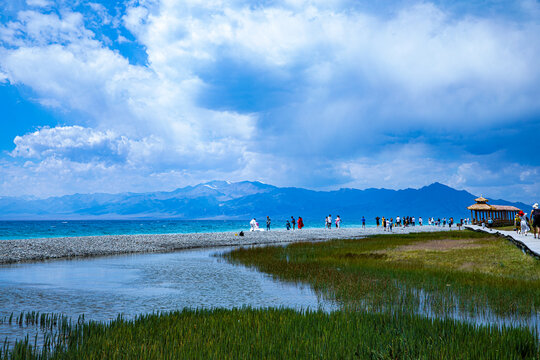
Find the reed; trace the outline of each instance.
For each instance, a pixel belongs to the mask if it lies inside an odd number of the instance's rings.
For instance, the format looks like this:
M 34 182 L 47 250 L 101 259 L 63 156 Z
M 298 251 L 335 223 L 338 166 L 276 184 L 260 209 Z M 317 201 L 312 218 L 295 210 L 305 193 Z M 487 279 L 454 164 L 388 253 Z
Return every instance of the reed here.
M 265 359 L 269 358 L 290 359 L 320 358 L 329 359 L 357 358 L 364 359 L 407 359 L 430 358 L 475 359 L 534 359 L 538 357 L 538 344 L 534 334 L 524 329 L 487 327 L 477 327 L 452 320 L 429 320 L 422 316 L 399 314 L 377 314 L 353 311 L 339 311 L 330 313 L 309 311 L 299 312 L 288 309 L 243 309 L 184 310 L 168 313 L 143 315 L 133 320 L 118 319 L 108 324 L 89 322 L 73 324 L 64 341 L 57 340 L 57 347 L 47 347 L 40 350 L 32 347 L 28 338 L 17 343 L 13 350 L 0 353 L 0 359 L 232 359 Z
M 239 249 L 224 255 L 229 261 L 252 267 L 282 280 L 297 283 L 307 283 L 327 299 L 336 301 L 343 306 L 381 312 L 388 311 L 401 311 L 407 313 L 432 312 L 441 317 L 459 314 L 470 316 L 485 315 L 522 319 L 525 323 L 533 317 L 537 322 L 540 311 L 540 262 L 522 252 L 504 239 L 471 231 L 449 232 L 375 236 L 358 240 L 338 240 L 320 243 L 300 243 L 282 247 L 263 247 Z

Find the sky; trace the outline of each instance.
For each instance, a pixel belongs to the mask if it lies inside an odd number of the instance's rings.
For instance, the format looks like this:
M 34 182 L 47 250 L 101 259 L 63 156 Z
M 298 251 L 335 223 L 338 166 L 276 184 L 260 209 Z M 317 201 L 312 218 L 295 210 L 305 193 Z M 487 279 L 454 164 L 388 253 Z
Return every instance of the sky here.
M 479 195 L 529 203 L 540 201 L 540 2 L 535 0 L 452 1 L 242 0 L 94 0 L 7 0 L 0 3 L 0 196 L 24 196 L 43 197 L 80 193 L 169 190 L 210 180 L 256 180 L 275 185 L 325 190 L 344 188 L 418 188 L 437 181 Z

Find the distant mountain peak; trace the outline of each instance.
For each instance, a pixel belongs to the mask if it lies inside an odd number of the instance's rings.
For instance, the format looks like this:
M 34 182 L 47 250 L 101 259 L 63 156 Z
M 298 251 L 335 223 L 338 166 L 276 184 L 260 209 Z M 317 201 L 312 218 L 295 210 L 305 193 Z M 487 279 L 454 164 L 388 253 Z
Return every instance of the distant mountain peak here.
M 304 219 L 317 219 L 329 213 L 338 213 L 348 220 L 359 219 L 363 216 L 373 219 L 377 216 L 413 215 L 418 216 L 467 216 L 466 207 L 473 203 L 475 196 L 464 190 L 457 190 L 438 182 L 416 189 L 389 190 L 385 189 L 372 189 L 360 190 L 352 188 L 344 188 L 334 191 L 317 191 L 292 187 L 278 187 L 257 181 L 245 181 L 235 182 L 215 180 L 199 184 L 162 192 L 107 194 L 80 194 L 37 200 L 18 198 L 0 197 L 0 219 L 40 219 L 123 218 L 180 218 L 184 219 L 229 218 L 247 219 L 269 215 L 273 218 L 284 218 L 293 214 L 301 215 Z M 505 205 L 516 205 L 516 203 L 501 201 L 495 201 Z M 516 206 L 523 207 L 523 203 Z
M 424 189 L 446 189 L 457 190 L 447 185 L 443 184 L 439 182 L 435 182 L 431 184 L 423 187 L 419 190 Z

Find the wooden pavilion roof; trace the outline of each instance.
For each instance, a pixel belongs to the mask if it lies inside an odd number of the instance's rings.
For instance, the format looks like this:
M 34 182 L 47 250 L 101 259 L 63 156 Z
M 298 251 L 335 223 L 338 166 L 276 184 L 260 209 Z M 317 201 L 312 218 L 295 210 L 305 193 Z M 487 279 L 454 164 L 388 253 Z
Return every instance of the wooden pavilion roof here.
M 520 209 L 516 207 L 512 206 L 498 205 L 490 205 L 483 203 L 476 203 L 466 208 L 470 210 L 489 211 L 520 211 Z
M 489 205 L 484 203 L 477 203 L 468 207 L 467 209 L 472 210 L 479 210 L 488 211 L 492 210 L 492 206 Z
M 492 209 L 496 211 L 519 211 L 522 210 L 518 208 L 513 206 L 497 205 L 491 205 Z

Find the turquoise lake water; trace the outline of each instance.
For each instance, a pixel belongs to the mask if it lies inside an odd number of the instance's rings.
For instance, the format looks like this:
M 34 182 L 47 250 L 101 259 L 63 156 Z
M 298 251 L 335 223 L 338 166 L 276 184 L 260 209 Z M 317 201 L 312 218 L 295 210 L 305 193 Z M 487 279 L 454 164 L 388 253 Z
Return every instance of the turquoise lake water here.
M 31 238 L 42 238 L 84 236 L 109 235 L 148 234 L 191 233 L 222 232 L 236 232 L 249 230 L 249 220 L 71 220 L 69 221 L 0 221 L 0 240 Z M 273 219 L 271 229 L 285 229 L 286 219 Z M 320 221 L 305 221 L 306 228 L 322 228 L 324 224 L 324 218 Z M 342 227 L 359 226 L 357 222 L 343 223 Z M 266 228 L 266 220 L 262 219 L 258 221 L 261 228 Z

